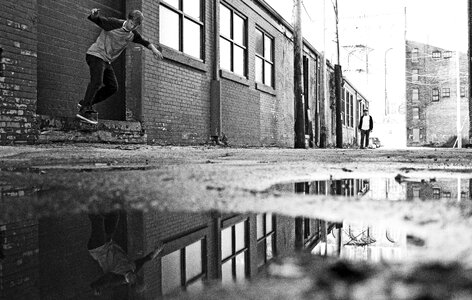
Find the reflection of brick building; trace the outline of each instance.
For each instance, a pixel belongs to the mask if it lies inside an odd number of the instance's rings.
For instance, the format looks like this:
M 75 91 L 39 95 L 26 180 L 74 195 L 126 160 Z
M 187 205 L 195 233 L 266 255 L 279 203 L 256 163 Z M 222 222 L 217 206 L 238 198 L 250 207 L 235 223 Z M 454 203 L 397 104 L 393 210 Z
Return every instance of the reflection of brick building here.
M 0 221 L 0 299 L 25 299 L 29 300 L 40 299 L 40 291 L 39 287 L 40 273 L 39 250 L 38 237 L 39 228 L 37 220 L 30 216 L 20 220 L 11 220 L 2 224 Z M 10 202 L 24 201 L 24 196 L 30 194 L 32 191 L 0 184 L 0 201 L 3 209 L 7 208 Z
M 206 279 L 218 279 L 224 283 L 248 279 L 260 272 L 275 255 L 287 255 L 294 250 L 295 220 L 290 217 L 274 216 L 270 214 L 252 214 L 238 215 L 234 214 L 206 213 L 145 212 L 136 211 L 123 213 L 115 239 L 120 246 L 126 251 L 131 259 L 135 259 L 151 251 L 158 241 L 163 241 L 165 246 L 160 258 L 145 265 L 143 272 L 146 291 L 140 296 L 124 286 L 105 292 L 101 299 L 154 299 L 161 295 L 186 290 L 191 291 L 201 289 Z M 0 235 L 2 243 L 2 254 L 6 256 L 0 266 L 1 299 L 90 299 L 93 295 L 89 284 L 103 274 L 100 269 L 87 252 L 87 243 L 90 233 L 90 221 L 86 214 L 41 218 L 35 222 L 25 221 L 0 225 Z
M 457 107 L 457 89 L 456 52 L 413 41 L 406 41 L 406 90 L 407 124 L 407 146 L 416 146 L 429 144 L 442 145 L 457 135 L 456 115 Z M 468 67 L 466 54 L 460 52 L 460 85 L 462 137 L 467 139 L 469 128 L 468 78 L 467 73 Z
M 425 181 L 411 182 L 406 183 L 407 189 L 407 199 L 409 200 L 422 199 L 420 200 L 441 199 L 457 199 L 455 200 L 471 199 L 472 197 L 470 193 L 471 192 L 470 185 L 472 184 L 471 180 L 467 179 L 456 179 L 452 178 L 450 179 L 441 179 L 430 182 Z M 459 187 L 460 185 L 460 196 L 458 193 Z
M 294 250 L 294 222 L 293 218 L 273 216 L 269 214 L 249 215 L 222 215 L 218 213 L 199 214 L 195 213 L 171 213 L 151 212 L 144 215 L 146 243 L 147 247 L 151 247 L 159 240 L 164 240 L 165 248 L 162 254 L 162 258 L 153 265 L 145 268 L 145 280 L 147 284 L 146 299 L 153 299 L 156 295 L 167 294 L 182 290 L 194 291 L 202 288 L 204 279 L 221 279 L 223 283 L 245 280 L 256 275 L 260 269 L 276 255 L 284 255 Z
M 38 237 L 38 223 L 34 220 L 26 220 L 4 224 L 0 224 L 0 256 L 4 256 L 3 260 L 0 259 L 0 299 L 40 299 L 40 291 L 38 285 L 40 274 L 39 270 Z

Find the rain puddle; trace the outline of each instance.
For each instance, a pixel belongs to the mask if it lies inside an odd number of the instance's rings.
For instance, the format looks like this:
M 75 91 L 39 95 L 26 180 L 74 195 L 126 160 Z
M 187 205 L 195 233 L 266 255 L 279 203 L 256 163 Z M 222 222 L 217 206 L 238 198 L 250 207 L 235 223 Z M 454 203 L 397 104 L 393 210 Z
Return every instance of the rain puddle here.
M 271 212 L 255 212 L 239 213 L 215 210 L 199 212 L 123 209 L 119 207 L 101 212 L 85 208 L 80 213 L 37 216 L 31 215 L 22 219 L 4 219 L 0 225 L 0 288 L 2 299 L 155 299 L 165 296 L 192 299 L 252 298 L 333 299 L 381 299 L 448 299 L 442 296 L 458 295 L 457 299 L 465 299 L 471 295 L 472 277 L 469 269 L 471 246 L 468 217 L 472 182 L 469 178 L 417 179 L 399 175 L 394 178 L 349 178 L 281 184 L 276 185 L 265 192 L 278 196 L 288 193 L 331 200 L 342 199 L 356 202 L 429 203 L 446 209 L 430 212 L 438 215 L 422 218 L 420 212 L 403 215 L 403 223 L 373 222 L 341 213 L 337 220 L 297 216 Z M 17 202 L 42 191 L 34 188 L 24 190 L 18 187 L 2 186 L 1 199 L 2 203 Z M 437 290 L 428 289 L 429 284 L 437 284 Z M 462 218 L 449 224 L 452 217 Z M 406 210 L 423 206 L 406 206 Z M 440 285 L 441 277 L 448 288 Z

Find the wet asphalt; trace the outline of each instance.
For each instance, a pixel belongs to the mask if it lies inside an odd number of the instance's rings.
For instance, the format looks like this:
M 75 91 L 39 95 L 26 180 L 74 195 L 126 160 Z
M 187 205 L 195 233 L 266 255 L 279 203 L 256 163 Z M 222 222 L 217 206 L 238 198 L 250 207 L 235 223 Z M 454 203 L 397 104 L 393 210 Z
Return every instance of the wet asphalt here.
M 222 212 L 255 213 L 267 212 L 295 217 L 318 218 L 335 222 L 362 222 L 406 228 L 410 254 L 400 262 L 389 264 L 372 264 L 367 262 L 343 261 L 303 255 L 279 259 L 265 275 L 241 287 L 217 287 L 204 294 L 176 296 L 204 299 L 275 299 L 472 299 L 472 269 L 471 200 L 469 187 L 472 177 L 472 150 L 419 148 L 411 149 L 310 149 L 240 148 L 209 146 L 189 147 L 129 146 L 98 144 L 66 144 L 62 145 L 16 146 L 0 146 L 0 180 L 2 195 L 0 206 L 0 224 L 35 216 L 52 216 L 117 208 L 150 210 L 199 212 L 217 210 Z M 300 182 L 337 182 L 344 185 L 352 181 L 369 182 L 369 193 L 334 197 L 328 194 L 302 195 L 273 187 Z M 464 189 L 466 194 L 454 193 L 436 198 L 434 187 L 439 185 L 453 190 Z M 420 189 L 432 191 L 420 197 L 413 193 Z M 15 191 L 21 193 L 22 201 L 15 201 Z M 392 185 L 386 191 L 378 186 Z

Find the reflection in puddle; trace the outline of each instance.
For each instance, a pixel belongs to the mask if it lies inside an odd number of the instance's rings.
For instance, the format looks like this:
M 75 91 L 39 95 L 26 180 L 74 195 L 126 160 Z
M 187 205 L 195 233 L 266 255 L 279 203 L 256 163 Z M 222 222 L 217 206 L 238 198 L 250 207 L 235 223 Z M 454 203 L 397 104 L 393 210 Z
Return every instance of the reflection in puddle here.
M 85 213 L 48 217 L 26 217 L 22 220 L 6 221 L 0 224 L 0 290 L 4 299 L 89 299 L 94 296 L 103 299 L 150 299 L 183 291 L 199 291 L 212 282 L 227 284 L 242 282 L 258 276 L 276 257 L 289 255 L 298 250 L 322 256 L 332 256 L 352 260 L 364 260 L 372 262 L 398 262 L 408 255 L 407 246 L 410 242 L 404 229 L 350 221 L 335 223 L 316 219 L 286 216 L 266 213 L 256 214 L 233 214 L 214 211 L 197 213 L 190 213 L 162 211 L 129 211 L 121 210 L 105 213 Z M 277 185 L 273 190 L 318 195 L 335 195 L 367 199 L 399 201 L 442 199 L 464 199 L 470 196 L 470 181 L 453 179 L 437 180 L 416 180 L 404 177 L 395 179 L 348 179 Z M 26 191 L 11 188 L 2 190 L 2 201 L 21 201 L 21 198 L 37 191 Z
M 89 299 L 92 295 L 106 299 L 127 299 L 128 291 L 152 297 L 183 291 L 200 291 L 208 280 L 216 279 L 225 284 L 244 281 L 254 276 L 272 260 L 276 254 L 293 252 L 294 218 L 264 214 L 222 214 L 217 212 L 195 213 L 122 211 L 95 214 L 80 214 L 56 217 L 47 217 L 4 224 L 0 227 L 2 246 L 2 255 L 0 279 L 5 299 L 62 299 L 67 295 L 73 295 L 77 299 Z

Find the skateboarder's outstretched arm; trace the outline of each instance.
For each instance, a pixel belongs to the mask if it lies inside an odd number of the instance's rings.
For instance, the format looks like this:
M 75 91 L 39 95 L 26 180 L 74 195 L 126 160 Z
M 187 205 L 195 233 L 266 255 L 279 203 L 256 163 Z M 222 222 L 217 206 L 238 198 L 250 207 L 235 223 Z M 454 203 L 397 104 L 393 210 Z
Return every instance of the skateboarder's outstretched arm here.
M 91 13 L 88 17 L 89 20 L 93 22 L 101 28 L 106 31 L 109 31 L 120 28 L 123 26 L 123 21 L 113 17 L 107 17 L 101 16 L 99 12 L 100 10 L 96 8 L 91 9 Z

